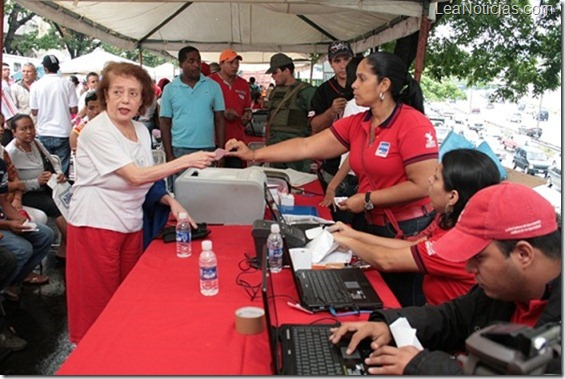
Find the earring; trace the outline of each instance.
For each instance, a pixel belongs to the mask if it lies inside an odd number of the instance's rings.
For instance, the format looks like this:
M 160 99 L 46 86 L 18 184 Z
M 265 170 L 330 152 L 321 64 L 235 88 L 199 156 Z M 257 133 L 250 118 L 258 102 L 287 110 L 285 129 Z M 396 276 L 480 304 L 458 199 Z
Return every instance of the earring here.
M 379 96 L 380 100 L 383 101 L 384 101 L 385 98 L 384 93 L 385 92 L 381 92 Z

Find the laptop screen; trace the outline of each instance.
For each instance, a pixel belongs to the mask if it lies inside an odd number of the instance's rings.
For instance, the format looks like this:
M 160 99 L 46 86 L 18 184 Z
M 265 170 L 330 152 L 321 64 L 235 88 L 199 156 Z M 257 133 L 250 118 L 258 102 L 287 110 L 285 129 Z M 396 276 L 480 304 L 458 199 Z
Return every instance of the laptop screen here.
M 280 224 L 286 224 L 286 223 L 282 214 L 280 211 L 271 191 L 266 183 L 265 182 L 264 188 L 266 204 L 270 211 L 272 216 L 273 220 Z
M 262 266 L 262 293 L 266 322 L 268 329 L 269 343 L 273 368 L 275 374 L 281 373 L 282 365 L 282 348 L 281 343 L 278 337 L 279 324 L 276 307 L 276 301 L 271 274 L 269 269 L 266 249 L 263 249 Z

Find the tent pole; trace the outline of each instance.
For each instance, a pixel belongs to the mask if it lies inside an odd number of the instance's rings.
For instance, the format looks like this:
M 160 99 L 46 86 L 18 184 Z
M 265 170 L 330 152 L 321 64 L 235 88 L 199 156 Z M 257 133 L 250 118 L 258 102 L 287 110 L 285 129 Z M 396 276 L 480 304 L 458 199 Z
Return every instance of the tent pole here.
M 4 53 L 3 52 L 4 47 L 3 43 L 4 37 L 4 23 L 5 11 L 4 13 L 5 5 L 5 0 L 0 0 L 1 5 L 0 16 L 1 14 L 0 20 L 2 21 L 0 24 L 0 52 Z M 2 66 L 3 62 L 3 53 L 0 57 L 0 66 Z M 1 93 L 1 88 L 0 90 L 0 95 Z M 0 127 L 4 127 L 2 126 L 0 125 Z
M 424 64 L 426 48 L 431 23 L 427 16 L 422 14 L 418 41 L 417 50 L 415 64 L 415 70 L 414 77 L 416 81 L 420 82 L 422 73 L 424 68 Z
M 140 47 L 138 47 L 138 55 L 139 65 L 141 66 L 143 65 L 143 61 L 142 48 Z

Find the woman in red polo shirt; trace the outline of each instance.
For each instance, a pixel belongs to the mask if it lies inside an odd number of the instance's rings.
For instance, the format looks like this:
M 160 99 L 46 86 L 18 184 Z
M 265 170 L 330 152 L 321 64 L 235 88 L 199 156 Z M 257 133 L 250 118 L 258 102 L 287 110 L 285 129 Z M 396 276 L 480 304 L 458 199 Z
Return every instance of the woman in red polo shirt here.
M 417 235 L 433 221 L 435 213 L 427 193 L 428 179 L 433 173 L 438 162 L 438 145 L 434 128 L 423 112 L 423 98 L 420 86 L 409 74 L 403 62 L 393 53 L 377 52 L 363 59 L 357 68 L 357 78 L 352 85 L 356 105 L 370 107 L 368 111 L 337 120 L 330 128 L 306 138 L 293 139 L 253 151 L 239 141 L 231 140 L 226 143 L 226 150 L 237 149 L 230 154 L 247 160 L 271 162 L 286 162 L 307 158 L 326 159 L 335 157 L 349 151 L 350 166 L 359 178 L 359 192 L 340 204 L 340 210 L 364 214 L 368 223 L 364 230 L 376 235 L 385 237 L 404 238 Z M 397 274 L 385 279 L 403 306 L 421 304 L 425 301 L 421 291 L 422 278 L 415 274 Z
M 429 194 L 432 204 L 438 215 L 432 224 L 422 233 L 420 242 L 385 238 L 358 231 L 340 222 L 327 229 L 333 233 L 334 240 L 347 249 L 351 249 L 360 258 L 383 272 L 418 272 L 424 274 L 423 290 L 427 303 L 435 305 L 445 302 L 465 293 L 475 284 L 474 275 L 465 270 L 465 262 L 454 263 L 442 259 L 429 249 L 430 243 L 438 239 L 455 226 L 461 212 L 471 197 L 482 188 L 500 183 L 500 175 L 497 167 L 490 157 L 479 151 L 468 149 L 456 149 L 445 154 L 434 175 L 429 178 Z

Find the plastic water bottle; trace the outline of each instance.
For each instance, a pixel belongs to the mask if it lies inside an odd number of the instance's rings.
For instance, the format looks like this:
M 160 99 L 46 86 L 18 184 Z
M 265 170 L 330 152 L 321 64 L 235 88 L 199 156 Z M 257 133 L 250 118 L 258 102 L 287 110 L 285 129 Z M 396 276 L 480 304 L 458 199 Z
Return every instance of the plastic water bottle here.
M 176 253 L 179 258 L 185 258 L 190 257 L 192 252 L 191 245 L 191 227 L 189 222 L 187 213 L 181 212 L 177 221 L 176 230 Z
M 217 264 L 217 259 L 215 254 L 212 250 L 212 243 L 209 239 L 202 241 L 202 251 L 199 258 L 200 278 L 200 291 L 203 296 L 215 296 L 219 291 L 219 286 Z
M 271 273 L 278 273 L 282 271 L 283 246 L 283 242 L 282 237 L 280 233 L 280 226 L 277 224 L 271 224 L 271 232 L 268 237 L 266 242 L 268 251 L 269 266 Z

